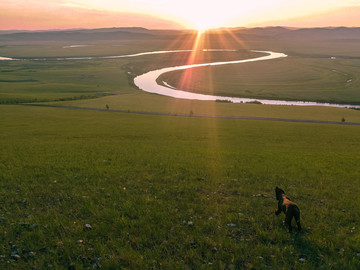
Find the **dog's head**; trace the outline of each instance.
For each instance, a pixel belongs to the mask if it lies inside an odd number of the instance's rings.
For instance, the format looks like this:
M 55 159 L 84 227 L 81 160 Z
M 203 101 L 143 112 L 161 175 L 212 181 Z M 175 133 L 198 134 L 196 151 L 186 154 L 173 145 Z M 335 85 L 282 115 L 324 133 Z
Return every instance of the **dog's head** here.
M 280 188 L 276 187 L 275 190 L 276 198 L 277 200 L 281 199 L 282 195 L 286 193 Z

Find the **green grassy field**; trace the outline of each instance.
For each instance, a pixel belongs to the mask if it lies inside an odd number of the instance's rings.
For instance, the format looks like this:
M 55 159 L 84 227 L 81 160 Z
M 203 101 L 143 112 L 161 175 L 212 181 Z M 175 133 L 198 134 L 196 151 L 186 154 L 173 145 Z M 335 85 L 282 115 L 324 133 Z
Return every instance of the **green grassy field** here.
M 49 62 L 39 61 L 21 61 L 5 62 L 1 67 L 1 75 L 0 102 L 7 103 L 45 101 L 64 99 L 74 99 L 99 96 L 108 92 L 113 92 L 120 88 L 129 85 L 125 73 L 121 68 L 122 61 L 115 62 L 109 61 L 105 63 L 94 61 L 89 62 L 83 61 L 54 61 Z
M 359 159 L 358 127 L 347 126 L 218 119 L 203 119 L 187 117 L 148 116 L 106 112 L 73 111 L 62 109 L 2 105 L 1 110 L 1 218 L 1 231 L 0 262 L 3 269 L 42 268 L 68 268 L 79 269 L 91 267 L 145 269 L 193 268 L 236 269 L 250 268 L 299 269 L 357 269 L 360 262 L 358 199 Z M 280 185 L 300 207 L 304 232 L 300 234 L 288 234 L 282 226 L 283 217 L 274 216 L 276 205 L 273 188 Z M 84 224 L 90 224 L 93 229 L 85 230 Z
M 0 42 L 0 56 L 28 58 L 24 61 L 0 62 L 0 209 L 0 269 L 290 269 L 360 269 L 359 196 L 360 161 L 359 126 L 349 125 L 210 118 L 195 117 L 200 115 L 278 118 L 360 123 L 360 110 L 320 107 L 274 106 L 181 100 L 146 93 L 137 89 L 132 82 L 133 77 L 153 69 L 187 63 L 191 54 L 151 55 L 136 58 L 56 61 L 56 57 L 119 55 L 157 50 L 191 49 L 194 41 L 188 38 L 176 39 L 167 37 L 163 39 L 128 41 L 98 41 L 85 43 L 93 46 L 74 48 L 62 48 L 78 42 Z M 255 97 L 306 98 L 358 102 L 358 63 L 356 42 L 329 43 L 317 40 L 306 43 L 298 40 L 247 40 L 246 44 L 209 37 L 200 48 L 233 48 L 236 44 L 239 48 L 280 51 L 291 54 L 289 58 L 244 66 L 220 67 L 213 70 L 202 69 L 195 72 L 194 85 L 203 84 L 206 90 L 232 94 L 245 93 L 240 86 L 246 85 Z M 283 188 L 300 207 L 304 232 L 288 234 L 282 223 L 284 216 L 275 216 L 275 185 Z M 191 62 L 231 60 L 249 56 L 247 49 L 236 52 L 198 53 Z M 149 115 L 112 112 L 111 110 L 151 112 L 186 116 Z M 73 110 L 60 107 L 69 106 L 94 109 L 111 109 L 107 111 Z M 60 106 L 53 108 L 20 105 L 26 102 Z M 351 76 L 352 81 L 342 89 L 346 75 L 333 71 L 335 69 Z M 168 83 L 179 83 L 173 74 L 164 74 Z M 48 57 L 48 61 L 33 61 L 38 57 Z M 264 81 L 260 82 L 255 71 L 260 72 Z M 331 54 L 338 58 L 330 61 Z

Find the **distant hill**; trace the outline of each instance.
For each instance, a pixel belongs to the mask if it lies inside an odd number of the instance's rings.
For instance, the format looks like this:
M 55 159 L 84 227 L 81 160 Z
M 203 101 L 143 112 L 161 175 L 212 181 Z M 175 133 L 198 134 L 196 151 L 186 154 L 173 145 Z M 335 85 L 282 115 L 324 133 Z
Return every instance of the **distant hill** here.
M 359 39 L 360 41 L 360 27 L 354 27 L 350 28 L 346 27 L 329 27 L 327 28 L 309 28 L 297 29 L 286 33 L 282 33 L 279 37 L 286 38 L 295 38 L 316 39 Z
M 121 31 L 125 32 L 136 33 L 146 33 L 148 34 L 152 32 L 152 31 L 146 28 L 140 27 L 113 27 L 111 28 L 106 28 L 88 29 L 79 29 L 79 32 L 86 33 L 95 33 L 107 32 L 105 33 L 112 32 Z
M 229 32 L 239 37 L 244 40 L 263 39 L 305 39 L 312 40 L 327 39 L 331 40 L 335 39 L 355 39 L 360 40 L 360 27 L 335 27 L 313 28 L 299 28 L 277 27 L 257 27 L 253 28 L 224 28 L 214 29 L 209 32 L 212 34 L 226 33 Z
M 151 30 L 140 27 L 116 27 L 114 28 L 84 29 L 61 30 L 41 31 L 0 31 L 0 42 L 33 41 L 77 41 L 120 40 L 133 40 L 163 38 L 175 38 L 182 34 L 192 34 L 193 30 Z M 355 27 L 351 28 L 343 27 L 311 28 L 304 28 L 268 27 L 244 28 L 225 28 L 213 29 L 207 32 L 208 35 L 216 35 L 230 33 L 237 36 L 243 40 L 321 40 L 356 40 L 360 41 L 360 27 Z
M 126 27 L 124 28 L 111 28 L 91 29 L 69 30 L 36 31 L 32 31 L 9 33 L 0 33 L 0 41 L 84 41 L 107 40 L 119 40 L 148 39 L 153 37 L 150 30 L 144 28 L 134 27 Z
M 244 28 L 233 31 L 235 32 L 233 33 L 240 34 L 260 36 L 275 36 L 288 33 L 292 31 L 291 29 L 283 27 L 256 27 L 254 28 Z

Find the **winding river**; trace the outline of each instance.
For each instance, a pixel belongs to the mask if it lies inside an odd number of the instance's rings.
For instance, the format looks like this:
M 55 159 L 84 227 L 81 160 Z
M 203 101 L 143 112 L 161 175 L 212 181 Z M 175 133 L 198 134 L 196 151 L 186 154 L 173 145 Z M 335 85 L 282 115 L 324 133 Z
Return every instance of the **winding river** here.
M 257 51 L 253 50 L 253 52 L 266 53 L 268 55 L 255 58 L 240 60 L 221 62 L 216 62 L 200 64 L 186 65 L 164 68 L 148 72 L 139 76 L 135 77 L 134 82 L 138 88 L 144 91 L 176 98 L 196 100 L 209 100 L 227 101 L 237 103 L 261 102 L 262 104 L 273 105 L 284 105 L 307 106 L 320 106 L 352 108 L 360 108 L 360 105 L 347 105 L 343 104 L 321 103 L 317 102 L 295 101 L 276 100 L 260 99 L 245 98 L 221 96 L 209 95 L 188 92 L 178 89 L 176 89 L 165 82 L 162 83 L 166 86 L 158 85 L 157 80 L 160 75 L 168 72 L 188 69 L 193 68 L 211 66 L 233 64 L 237 64 L 249 62 L 261 61 L 287 57 L 286 54 L 269 51 Z
M 307 106 L 325 106 L 332 107 L 355 108 L 360 109 L 360 105 L 352 105 L 314 102 L 298 101 L 274 100 L 233 97 L 209 95 L 187 92 L 180 89 L 176 89 L 165 82 L 164 81 L 162 86 L 157 83 L 157 79 L 163 74 L 169 72 L 188 69 L 201 67 L 244 63 L 251 62 L 270 60 L 287 57 L 287 54 L 269 51 L 262 51 L 252 50 L 253 52 L 264 53 L 267 55 L 254 58 L 239 60 L 220 62 L 215 62 L 199 64 L 186 65 L 164 68 L 147 72 L 134 78 L 134 82 L 137 87 L 142 90 L 151 93 L 182 99 L 216 101 L 227 101 L 235 103 L 244 103 L 259 102 L 263 104 L 274 105 L 284 105 Z M 195 50 L 172 50 L 168 51 L 156 51 L 114 56 L 90 57 L 78 57 L 56 58 L 50 60 L 79 60 L 102 59 L 113 59 L 131 57 L 135 57 L 147 55 L 186 52 L 191 52 Z M 0 60 L 6 61 L 17 60 L 23 60 L 46 61 L 51 59 L 49 58 L 18 59 L 6 57 L 0 57 Z M 235 50 L 209 49 L 204 49 L 203 52 L 230 51 L 237 51 Z

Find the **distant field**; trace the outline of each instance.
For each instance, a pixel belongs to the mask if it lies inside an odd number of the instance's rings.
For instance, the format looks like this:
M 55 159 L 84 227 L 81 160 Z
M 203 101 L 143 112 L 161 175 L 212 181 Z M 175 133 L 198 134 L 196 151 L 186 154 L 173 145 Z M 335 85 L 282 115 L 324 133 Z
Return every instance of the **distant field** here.
M 45 268 L 87 268 L 91 267 L 145 269 L 153 268 L 234 269 L 252 268 L 295 269 L 358 269 L 360 246 L 358 226 L 359 184 L 359 127 L 327 125 L 220 119 L 205 119 L 185 117 L 151 116 L 104 112 L 73 111 L 56 108 L 43 108 L 2 105 L 0 109 L 0 180 L 1 229 L 0 269 Z M 289 235 L 282 226 L 283 217 L 274 216 L 276 205 L 273 188 L 280 185 L 300 207 L 304 233 Z M 90 224 L 93 229 L 84 229 L 85 224 Z
M 23 102 L 30 102 L 36 99 L 39 101 L 45 101 L 71 98 L 92 97 L 99 96 L 105 92 L 113 92 L 128 86 L 128 81 L 125 72 L 121 68 L 121 63 L 125 63 L 120 60 L 115 63 L 110 60 L 105 63 L 93 61 L 89 62 L 85 61 L 11 61 L 2 63 L 0 70 L 1 77 L 0 82 L 0 102 L 4 103 Z
M 160 77 L 158 81 L 165 81 L 171 85 L 184 90 L 197 93 L 244 97 L 272 99 L 301 100 L 309 101 L 332 102 L 360 104 L 360 92 L 358 91 L 360 87 L 360 59 L 336 59 L 311 57 L 295 57 L 291 56 L 283 59 L 260 62 L 218 66 L 192 69 L 191 76 L 183 85 L 181 81 L 189 71 L 176 71 L 165 74 Z
M 186 64 L 190 53 L 177 53 L 177 54 L 145 56 L 133 58 L 97 60 L 57 61 L 44 62 L 32 61 L 18 62 L 20 61 L 3 62 L 0 68 L 3 81 L 0 85 L 0 102 L 5 103 L 74 100 L 58 103 L 60 105 L 66 105 L 86 107 L 103 108 L 107 105 L 112 109 L 118 109 L 186 114 L 224 115 L 266 117 L 336 121 L 341 121 L 343 117 L 347 122 L 360 122 L 360 116 L 358 111 L 342 109 L 288 107 L 229 104 L 214 102 L 187 101 L 153 95 L 138 90 L 132 83 L 134 76 L 150 70 L 168 66 Z M 264 62 L 257 66 L 253 64 L 254 71 L 247 66 L 235 65 L 228 67 L 217 67 L 218 72 L 213 73 L 213 78 L 221 74 L 226 78 L 231 77 L 227 83 L 220 77 L 213 81 L 215 90 L 220 84 L 234 86 L 235 81 L 240 85 L 239 77 L 244 82 L 252 77 L 252 82 L 245 82 L 251 86 L 253 96 L 259 97 L 268 95 L 268 89 L 256 94 L 255 88 L 261 89 L 263 82 L 254 80 L 258 77 L 250 72 L 260 70 L 265 79 L 272 81 L 272 87 L 277 95 L 282 98 L 289 97 L 292 92 L 280 91 L 281 89 L 290 88 L 297 84 L 288 80 L 284 82 L 281 78 L 280 72 L 284 67 L 283 60 Z M 199 53 L 193 62 L 203 62 L 237 59 L 256 56 L 245 51 L 234 52 Z M 333 84 L 328 84 L 326 80 L 320 81 L 315 75 L 323 75 L 321 67 L 315 67 L 312 72 L 302 73 L 298 71 L 309 62 L 303 61 L 303 66 L 296 68 L 297 72 L 288 72 L 288 77 L 297 79 L 305 88 L 306 83 L 300 81 L 301 77 L 309 76 L 329 87 L 333 87 Z M 314 92 L 307 89 L 308 97 L 323 97 L 319 93 L 326 92 L 324 88 Z M 336 80 L 345 76 L 337 72 L 330 72 L 330 79 Z M 342 95 L 335 89 L 334 93 L 327 92 L 333 95 L 338 94 L 337 102 L 350 95 Z M 295 95 L 301 98 L 305 97 L 302 91 L 295 91 Z M 288 58 L 287 66 L 299 60 Z M 204 89 L 208 89 L 210 80 L 203 83 Z M 205 68 L 194 72 L 206 73 L 209 69 Z M 277 80 L 273 79 L 272 74 L 277 74 Z M 355 78 L 350 84 L 358 84 Z M 243 76 L 242 72 L 249 75 L 249 77 Z M 358 91 L 351 93 L 356 96 Z M 171 84 L 172 80 L 165 80 Z M 222 94 L 236 94 L 230 92 Z M 249 93 L 245 91 L 244 96 Z
M 273 98 L 315 100 L 330 100 L 336 102 L 357 103 L 359 96 L 357 89 L 359 84 L 357 59 L 351 58 L 353 42 L 335 50 L 332 43 L 325 49 L 310 57 L 314 52 L 307 47 L 290 41 L 283 41 L 284 48 L 280 48 L 278 41 L 265 42 L 246 40 L 246 45 L 228 37 L 226 41 L 214 38 L 205 38 L 198 48 L 238 48 L 238 52 L 214 52 L 180 53 L 144 56 L 131 58 L 57 61 L 53 58 L 60 57 L 122 55 L 157 50 L 192 49 L 194 44 L 193 36 L 186 36 L 179 39 L 175 38 L 150 40 L 94 41 L 79 42 L 63 41 L 49 42 L 4 42 L 0 49 L 1 55 L 29 59 L 24 61 L 2 61 L 0 68 L 0 103 L 43 102 L 56 101 L 57 105 L 97 108 L 107 108 L 134 111 L 144 111 L 179 114 L 217 115 L 234 116 L 266 117 L 334 121 L 360 122 L 360 112 L 346 109 L 264 106 L 245 104 L 233 104 L 179 100 L 146 93 L 139 90 L 134 86 L 132 81 L 135 76 L 154 69 L 185 64 L 250 58 L 260 55 L 245 49 L 267 49 L 282 51 L 291 55 L 287 58 L 276 60 L 217 67 L 194 69 L 192 77 L 183 85 L 193 91 L 202 90 L 206 93 L 263 98 Z M 176 87 L 182 75 L 178 71 L 160 77 Z M 30 59 L 47 57 L 46 61 L 35 61 Z M 91 45 L 82 47 L 69 47 L 76 44 Z M 320 41 L 313 41 L 313 50 Z M 330 55 L 336 55 L 337 59 L 330 59 Z M 305 51 L 309 55 L 301 56 Z M 254 47 L 246 46 L 253 43 Z
M 213 34 L 201 38 L 197 49 L 212 48 L 238 49 L 238 52 L 199 52 L 192 56 L 189 62 L 190 53 L 180 53 L 169 55 L 157 55 L 107 60 L 75 60 L 55 61 L 54 58 L 64 57 L 105 56 L 130 54 L 156 50 L 195 49 L 195 36 L 190 34 L 177 36 L 164 34 L 156 38 L 130 40 L 66 41 L 0 41 L 0 55 L 29 60 L 23 61 L 1 62 L 0 71 L 0 103 L 9 103 L 94 98 L 110 93 L 127 93 L 136 91 L 131 82 L 134 76 L 153 69 L 190 63 L 201 63 L 215 61 L 223 61 L 250 58 L 257 56 L 249 50 L 273 50 L 289 54 L 288 58 L 261 62 L 193 69 L 191 76 L 182 81 L 184 72 L 173 72 L 162 76 L 160 80 L 189 91 L 212 94 L 257 98 L 318 101 L 326 102 L 360 104 L 359 86 L 360 60 L 354 53 L 360 39 L 345 39 L 315 38 L 305 41 L 296 37 L 276 39 L 266 37 L 234 35 L 226 34 L 222 36 Z M 33 61 L 34 58 L 46 58 L 46 61 Z
M 65 49 L 59 45 L 56 52 L 51 51 L 51 56 L 48 55 L 47 46 L 43 48 L 49 58 L 45 60 L 2 61 L 0 68 L 0 103 L 12 103 L 56 100 L 67 99 L 81 99 L 95 97 L 110 93 L 127 93 L 136 91 L 136 87 L 133 86 L 132 80 L 135 76 L 150 70 L 165 67 L 169 65 L 180 65 L 188 63 L 189 53 L 179 53 L 159 55 L 114 59 L 72 60 L 56 60 L 55 57 L 74 57 L 73 52 L 66 55 L 62 54 L 64 50 L 86 51 L 80 55 L 86 56 L 121 55 L 149 51 L 149 48 L 144 46 L 141 51 L 132 51 L 121 49 L 114 51 L 106 51 L 107 47 L 100 46 L 103 50 L 101 55 L 97 54 L 93 52 L 93 47 L 85 47 Z M 201 52 L 199 56 L 192 61 L 195 63 L 218 61 L 231 59 L 231 55 L 227 55 L 223 53 L 205 53 Z M 243 58 L 254 57 L 256 54 L 246 51 L 240 51 L 236 56 Z

